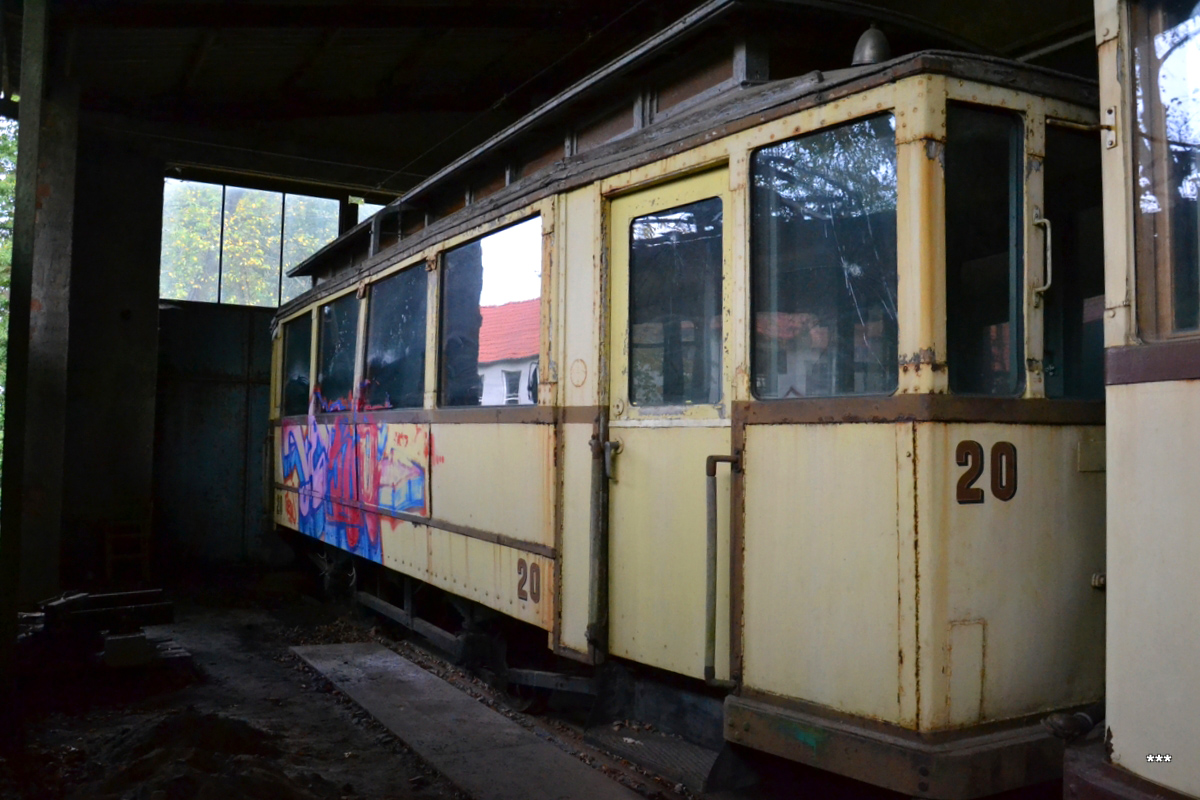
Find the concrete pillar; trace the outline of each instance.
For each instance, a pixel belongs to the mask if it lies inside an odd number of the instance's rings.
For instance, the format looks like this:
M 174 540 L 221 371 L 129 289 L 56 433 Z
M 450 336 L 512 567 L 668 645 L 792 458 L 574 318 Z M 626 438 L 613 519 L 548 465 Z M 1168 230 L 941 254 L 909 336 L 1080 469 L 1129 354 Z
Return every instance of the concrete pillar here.
M 8 367 L 0 529 L 0 675 L 10 674 L 11 643 L 15 637 L 15 608 L 19 600 L 38 599 L 57 592 L 60 558 L 69 302 L 78 111 L 78 96 L 49 82 L 47 4 L 44 0 L 33 0 L 24 6 L 23 21 L 19 149 L 9 324 Z

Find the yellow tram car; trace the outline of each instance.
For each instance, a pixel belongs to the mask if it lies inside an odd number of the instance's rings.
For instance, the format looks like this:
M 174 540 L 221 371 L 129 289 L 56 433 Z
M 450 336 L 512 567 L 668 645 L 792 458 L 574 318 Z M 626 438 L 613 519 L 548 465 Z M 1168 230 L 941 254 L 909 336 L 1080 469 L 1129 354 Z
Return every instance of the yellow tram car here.
M 729 744 L 779 755 L 920 797 L 973 798 L 1057 776 L 1063 753 L 1037 720 L 1104 695 L 1104 596 L 1090 585 L 1105 561 L 1103 269 L 1097 87 L 1088 81 L 1010 61 L 930 50 L 842 69 L 779 77 L 773 55 L 727 22 L 741 5 L 718 0 L 506 129 L 305 262 L 293 274 L 313 276 L 315 287 L 281 309 L 275 323 L 272 398 L 274 522 L 388 571 L 544 630 L 549 652 L 587 665 L 616 660 L 723 699 L 722 736 Z M 680 59 L 702 35 L 706 58 Z

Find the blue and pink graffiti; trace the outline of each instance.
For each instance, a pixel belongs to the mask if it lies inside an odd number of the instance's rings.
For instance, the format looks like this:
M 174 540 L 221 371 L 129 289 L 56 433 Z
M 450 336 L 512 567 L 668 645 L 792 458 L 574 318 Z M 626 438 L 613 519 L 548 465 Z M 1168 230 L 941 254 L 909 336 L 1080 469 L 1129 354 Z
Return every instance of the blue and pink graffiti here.
M 281 460 L 286 483 L 298 489 L 296 523 L 301 532 L 378 563 L 383 561 L 383 546 L 380 530 L 380 515 L 371 509 L 427 516 L 427 478 L 429 447 L 427 431 L 419 425 L 378 423 L 356 414 L 330 423 L 319 422 L 310 414 L 305 424 L 285 424 L 282 429 Z

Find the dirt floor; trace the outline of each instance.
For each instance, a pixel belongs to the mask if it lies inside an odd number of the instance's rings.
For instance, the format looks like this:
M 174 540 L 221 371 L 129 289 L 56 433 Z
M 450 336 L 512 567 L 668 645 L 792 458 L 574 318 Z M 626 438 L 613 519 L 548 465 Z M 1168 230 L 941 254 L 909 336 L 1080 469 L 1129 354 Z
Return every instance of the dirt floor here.
M 237 572 L 201 577 L 175 590 L 176 623 L 148 629 L 152 637 L 168 637 L 191 653 L 191 661 L 166 667 L 113 670 L 87 659 L 42 652 L 27 655 L 19 698 L 17 734 L 0 751 L 0 798 L 95 800 L 391 800 L 466 797 L 324 679 L 309 670 L 288 649 L 294 645 L 370 641 L 386 645 L 528 727 L 550 730 L 560 746 L 648 797 L 675 798 L 674 788 L 629 764 L 582 747 L 570 727 L 516 713 L 491 687 L 403 637 L 403 631 L 357 608 L 320 602 L 311 593 L 302 574 Z
M 655 800 L 681 800 L 690 796 L 683 788 L 626 761 L 582 744 L 582 729 L 567 718 L 518 714 L 522 702 L 494 690 L 483 681 L 446 662 L 420 641 L 405 639 L 405 631 L 357 607 L 321 602 L 303 572 L 256 572 L 242 570 L 198 575 L 170 591 L 176 603 L 176 623 L 147 630 L 152 636 L 169 638 L 192 654 L 190 659 L 157 668 L 109 669 L 83 654 L 29 649 L 15 710 L 18 724 L 0 734 L 0 800 L 393 800 L 467 797 L 288 650 L 294 645 L 375 641 L 393 649 L 645 797 Z M 763 784 L 740 798 L 820 798 L 824 800 L 890 800 L 901 796 L 796 765 L 766 759 Z M 1005 796 L 1040 800 L 1061 797 L 1061 782 Z

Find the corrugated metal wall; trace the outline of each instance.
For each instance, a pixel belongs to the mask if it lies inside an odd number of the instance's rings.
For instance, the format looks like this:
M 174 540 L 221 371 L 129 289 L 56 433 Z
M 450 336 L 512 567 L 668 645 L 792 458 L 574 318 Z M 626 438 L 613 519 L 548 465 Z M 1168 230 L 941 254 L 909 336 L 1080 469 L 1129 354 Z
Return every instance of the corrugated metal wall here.
M 282 544 L 263 522 L 263 444 L 267 433 L 270 358 L 269 324 L 275 309 L 164 301 L 160 310 L 158 387 L 155 451 L 155 515 L 157 548 L 168 564 L 271 560 L 281 556 Z

